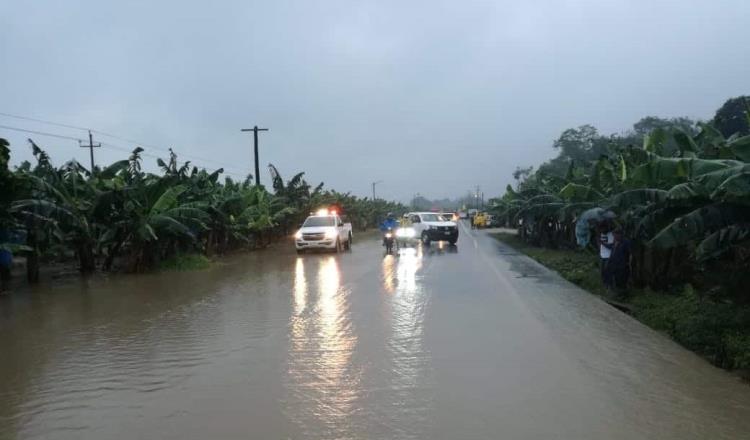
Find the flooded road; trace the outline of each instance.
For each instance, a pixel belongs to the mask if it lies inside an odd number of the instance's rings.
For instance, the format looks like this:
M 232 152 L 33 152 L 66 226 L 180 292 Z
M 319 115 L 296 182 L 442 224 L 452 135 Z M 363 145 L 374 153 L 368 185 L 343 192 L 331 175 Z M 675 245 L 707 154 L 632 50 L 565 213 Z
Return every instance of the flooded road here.
M 376 238 L 357 242 L 352 253 L 297 256 L 285 247 L 227 259 L 207 271 L 126 276 L 64 282 L 0 300 L 0 439 L 262 439 L 733 439 L 750 438 L 750 387 L 527 259 L 483 234 L 464 230 L 457 249 L 405 250 L 400 257 L 385 256 Z

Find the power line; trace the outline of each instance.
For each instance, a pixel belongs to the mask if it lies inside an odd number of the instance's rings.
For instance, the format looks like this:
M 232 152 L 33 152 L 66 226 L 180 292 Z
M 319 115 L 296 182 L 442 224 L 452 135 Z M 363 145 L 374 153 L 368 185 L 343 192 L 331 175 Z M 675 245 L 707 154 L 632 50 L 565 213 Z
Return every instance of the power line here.
M 8 117 L 17 119 L 30 121 L 52 125 L 67 128 L 86 131 L 88 131 L 91 129 L 82 127 L 66 124 L 38 119 L 30 117 L 0 112 L 0 115 Z
M 0 116 L 2 116 L 45 124 L 71 129 L 85 131 L 97 134 L 144 147 L 152 148 L 166 152 L 170 152 L 169 148 L 163 147 L 141 142 L 118 135 L 100 130 L 52 121 L 4 112 L 0 112 Z M 211 159 L 184 153 L 180 153 L 180 156 L 211 163 L 217 164 L 227 169 L 233 169 L 238 172 L 242 173 L 246 171 L 226 165 L 218 161 Z M 75 140 L 80 140 L 76 138 Z
M 127 147 L 116 145 L 117 144 L 105 143 L 101 143 L 102 147 L 114 150 L 133 154 L 132 153 L 132 150 Z M 243 179 L 247 177 L 247 176 L 240 173 L 231 172 L 224 169 L 223 174 L 235 176 Z M 139 154 L 142 156 L 148 157 L 156 159 L 162 159 L 160 156 L 153 154 L 148 153 L 144 151 Z M 209 169 L 212 168 L 203 164 L 191 161 L 192 164 L 196 165 L 205 169 Z
M 79 142 L 82 142 L 82 139 L 69 136 L 67 136 L 40 131 L 24 129 L 20 128 L 7 126 L 3 125 L 0 125 L 0 128 L 15 131 L 28 133 L 57 138 L 71 140 Z
M 91 132 L 96 133 L 100 135 L 108 137 L 122 141 L 134 144 L 139 146 L 151 148 L 165 152 L 171 152 L 170 148 L 162 147 L 133 140 L 109 133 L 97 130 L 92 129 Z M 212 162 L 222 166 L 226 166 L 222 163 L 214 160 L 193 155 L 191 154 L 181 153 L 178 155 L 206 162 Z
M 74 137 L 36 130 L 31 130 L 17 127 L 13 127 L 4 125 L 0 125 L 0 129 L 4 129 L 14 131 L 62 139 L 74 141 L 80 144 L 84 142 L 82 139 Z M 109 143 L 100 143 L 101 146 L 107 148 L 128 153 L 132 153 L 132 148 L 124 147 Z M 247 175 L 240 173 L 227 171 L 223 166 L 224 170 L 224 174 L 232 175 L 244 179 Z M 159 156 L 144 152 L 139 153 L 143 156 L 149 157 L 157 159 L 161 159 Z M 205 168 L 213 168 L 203 164 L 192 162 Z

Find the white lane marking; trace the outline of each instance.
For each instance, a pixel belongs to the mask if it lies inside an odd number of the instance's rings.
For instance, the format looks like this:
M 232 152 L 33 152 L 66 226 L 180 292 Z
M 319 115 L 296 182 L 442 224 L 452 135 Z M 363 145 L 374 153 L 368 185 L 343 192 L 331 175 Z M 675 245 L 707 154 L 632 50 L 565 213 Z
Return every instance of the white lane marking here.
M 465 234 L 469 235 L 472 238 L 475 249 L 478 249 L 478 242 L 477 240 L 471 232 L 471 230 L 467 229 L 464 222 L 463 221 L 459 221 L 459 223 Z

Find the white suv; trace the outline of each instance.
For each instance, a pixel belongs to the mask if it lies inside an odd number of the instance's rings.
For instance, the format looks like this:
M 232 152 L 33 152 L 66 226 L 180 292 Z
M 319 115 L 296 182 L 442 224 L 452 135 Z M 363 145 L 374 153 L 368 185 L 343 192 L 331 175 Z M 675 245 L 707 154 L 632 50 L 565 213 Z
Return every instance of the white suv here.
M 433 241 L 446 241 L 455 246 L 458 239 L 458 226 L 456 222 L 447 220 L 440 213 L 426 212 L 413 212 L 405 215 L 408 219 L 414 232 L 414 236 L 419 238 L 425 245 L 429 245 Z

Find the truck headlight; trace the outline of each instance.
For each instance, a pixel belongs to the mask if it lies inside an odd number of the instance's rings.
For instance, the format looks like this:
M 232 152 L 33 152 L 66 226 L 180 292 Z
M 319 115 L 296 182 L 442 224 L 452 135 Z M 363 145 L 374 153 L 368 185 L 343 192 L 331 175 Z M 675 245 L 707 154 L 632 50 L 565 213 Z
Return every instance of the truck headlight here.
M 325 232 L 325 238 L 330 239 L 336 238 L 338 234 L 338 232 L 334 229 L 330 229 Z
M 298 240 L 302 238 L 302 233 L 301 231 L 297 231 L 294 236 Z
M 415 230 L 412 228 L 399 228 L 396 232 L 396 236 L 399 237 L 411 238 L 415 236 Z

